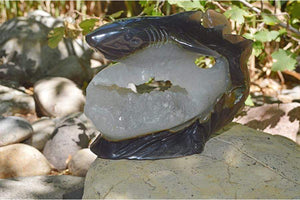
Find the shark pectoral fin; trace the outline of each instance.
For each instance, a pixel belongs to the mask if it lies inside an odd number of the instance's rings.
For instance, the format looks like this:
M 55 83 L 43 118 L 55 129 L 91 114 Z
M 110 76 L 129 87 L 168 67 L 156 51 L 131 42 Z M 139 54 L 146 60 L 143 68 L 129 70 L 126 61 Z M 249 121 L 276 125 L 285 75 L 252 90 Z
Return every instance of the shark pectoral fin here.
M 203 12 L 199 11 L 186 11 L 188 12 L 183 12 L 175 14 L 170 16 L 172 20 L 176 20 L 176 18 L 188 20 L 186 21 L 193 21 L 199 23 L 200 25 L 203 17 Z
M 203 15 L 203 26 L 206 28 L 215 28 L 218 26 L 222 27 L 221 29 L 224 35 L 225 34 L 230 34 L 231 32 L 231 25 L 227 18 L 222 14 L 210 9 L 208 9 Z
M 182 37 L 173 37 L 172 40 L 179 44 L 181 46 L 185 49 L 202 55 L 207 56 L 212 56 L 216 58 L 221 56 L 220 55 L 215 51 L 195 40 L 191 39 L 190 38 L 181 36 Z

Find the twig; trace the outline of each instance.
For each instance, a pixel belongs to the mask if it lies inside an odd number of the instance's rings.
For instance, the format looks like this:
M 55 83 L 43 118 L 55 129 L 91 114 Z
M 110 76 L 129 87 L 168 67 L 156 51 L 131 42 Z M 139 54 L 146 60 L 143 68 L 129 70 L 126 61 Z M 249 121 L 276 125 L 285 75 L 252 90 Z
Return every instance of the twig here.
M 244 4 L 244 5 L 248 7 L 252 10 L 256 12 L 256 13 L 260 15 L 263 12 L 260 9 L 255 7 L 249 3 L 245 0 L 240 0 L 238 1 Z M 292 27 L 285 23 L 281 22 L 280 21 L 279 25 L 297 34 L 298 35 L 300 35 L 300 31 L 293 27 Z
M 87 15 L 87 14 L 84 14 L 78 11 L 79 10 L 74 10 L 75 13 L 83 17 L 87 17 L 88 16 L 89 19 L 98 19 L 99 21 L 103 20 L 103 16 L 96 17 Z
M 285 81 L 285 80 L 281 72 L 282 71 L 277 71 L 278 77 L 280 78 L 281 84 L 282 85 L 284 85 Z
M 212 0 L 211 1 L 211 3 L 215 5 L 219 8 L 220 8 L 220 11 L 221 9 L 224 13 L 226 10 L 219 2 Z
M 283 73 L 287 74 L 294 77 L 295 78 L 299 80 L 300 80 L 300 73 L 298 73 L 294 71 L 284 70 Z
M 244 0 L 239 0 L 239 1 L 248 7 L 252 10 L 259 14 L 260 15 L 261 14 L 261 10 L 255 7 L 246 1 Z

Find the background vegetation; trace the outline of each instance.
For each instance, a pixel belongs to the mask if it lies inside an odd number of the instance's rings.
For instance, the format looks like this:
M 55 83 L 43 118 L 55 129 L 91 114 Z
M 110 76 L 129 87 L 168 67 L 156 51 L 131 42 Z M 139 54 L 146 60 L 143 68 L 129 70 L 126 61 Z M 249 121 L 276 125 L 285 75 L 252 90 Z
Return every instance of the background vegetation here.
M 243 0 L 235 1 L 178 1 L 174 0 L 158 1 L 84 1 L 80 0 L 74 1 L 66 1 L 62 0 L 58 1 L 11 1 L 0 1 L 1 19 L 0 23 L 18 16 L 26 16 L 28 12 L 38 9 L 44 10 L 55 16 L 70 17 L 66 21 L 64 27 L 56 27 L 49 36 L 49 46 L 54 47 L 64 37 L 81 37 L 95 28 L 105 23 L 119 18 L 145 15 L 162 16 L 189 10 L 199 10 L 204 11 L 208 9 L 213 9 L 224 14 L 231 21 L 233 33 L 242 35 L 247 38 L 254 40 L 253 53 L 249 60 L 249 69 L 251 77 L 251 93 L 252 97 L 262 94 L 262 96 L 278 96 L 280 89 L 289 88 L 299 84 L 300 80 L 299 55 L 300 49 L 300 1 L 273 1 L 247 1 Z M 250 98 L 247 105 L 254 105 Z

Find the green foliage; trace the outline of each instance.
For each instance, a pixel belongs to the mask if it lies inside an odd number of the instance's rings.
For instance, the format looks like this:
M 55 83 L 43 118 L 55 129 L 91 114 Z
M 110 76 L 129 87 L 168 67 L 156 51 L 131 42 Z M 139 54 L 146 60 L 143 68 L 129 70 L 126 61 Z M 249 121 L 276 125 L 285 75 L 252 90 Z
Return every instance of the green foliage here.
M 254 102 L 252 100 L 250 95 L 249 95 L 246 100 L 245 103 L 245 105 L 250 106 L 254 106 Z
M 272 71 L 279 71 L 290 70 L 294 70 L 297 62 L 294 55 L 291 53 L 282 49 L 279 49 L 279 50 L 272 53 L 273 62 Z
M 264 47 L 263 43 L 259 41 L 255 41 L 253 44 L 253 52 L 256 57 L 258 57 L 262 52 L 264 48 Z
M 91 18 L 93 19 L 89 19 L 83 20 L 83 21 L 79 23 L 80 28 L 83 30 L 82 33 L 84 35 L 85 35 L 93 30 L 94 27 L 96 22 L 99 20 L 97 19 L 95 19 Z
M 222 13 L 229 19 L 234 22 L 232 27 L 234 34 L 240 34 L 249 39 L 253 40 L 253 56 L 255 56 L 255 70 L 265 76 L 270 76 L 271 71 L 275 71 L 293 70 L 297 64 L 295 56 L 300 54 L 299 43 L 300 34 L 291 31 L 290 26 L 296 29 L 300 27 L 300 1 L 284 1 L 280 0 L 276 3 L 273 1 L 263 1 L 263 6 L 253 1 L 246 1 L 252 4 L 255 8 L 261 10 L 260 14 L 256 12 L 248 6 L 239 1 L 213 1 L 179 0 L 156 1 L 144 0 L 123 3 L 127 9 L 123 11 L 124 7 L 115 8 L 111 15 L 102 14 L 102 18 L 88 17 L 84 20 L 82 19 L 73 25 L 65 24 L 65 28 L 62 27 L 54 29 L 49 35 L 49 46 L 55 48 L 60 40 L 64 37 L 69 37 L 73 38 L 79 35 L 85 35 L 97 26 L 97 21 L 105 20 L 112 21 L 120 17 L 125 12 L 128 16 L 143 15 L 158 16 L 174 14 L 182 11 L 199 10 L 204 11 L 208 9 L 212 9 Z M 211 59 L 203 57 L 196 60 L 196 64 L 201 67 L 211 66 Z M 0 5 L 12 9 L 18 4 L 5 1 L 5 5 L 0 3 Z M 288 24 L 288 27 L 282 27 L 282 23 Z M 63 0 L 60 6 L 66 5 Z M 256 77 L 262 77 L 261 75 Z
M 276 39 L 279 35 L 280 33 L 277 31 L 272 31 L 274 30 L 270 31 L 265 29 L 260 31 L 259 31 L 255 33 L 253 39 L 255 39 L 255 41 L 265 42 L 269 42 Z
M 50 32 L 48 36 L 48 46 L 52 48 L 56 48 L 57 47 L 59 42 L 63 39 L 65 32 L 65 27 L 58 27 L 56 28 L 55 28 L 51 31 Z
M 110 19 L 115 20 L 115 19 L 120 17 L 124 11 L 122 10 L 119 11 L 114 13 L 110 15 L 109 16 Z
M 158 1 L 154 1 L 140 0 L 139 3 L 143 9 L 143 13 L 147 15 L 156 16 L 162 16 L 163 14 L 160 9 L 159 6 L 160 2 Z
M 288 4 L 286 10 L 290 17 L 290 23 L 294 26 L 298 28 L 300 27 L 300 2 L 298 1 L 291 1 L 291 3 L 286 3 Z
M 204 10 L 205 1 L 187 0 L 180 1 L 176 0 L 168 0 L 168 3 L 172 5 L 175 5 L 184 9 L 185 11 L 198 10 L 204 11 L 205 9 Z
M 264 14 L 262 14 L 263 21 L 265 24 L 270 25 L 275 25 L 279 23 L 281 21 L 279 20 L 275 17 L 275 16 L 267 14 L 262 13 Z
M 244 17 L 249 15 L 248 12 L 236 6 L 232 6 L 232 8 L 226 11 L 224 14 L 226 17 L 235 21 L 236 21 L 237 24 L 240 24 L 244 23 L 245 20 Z

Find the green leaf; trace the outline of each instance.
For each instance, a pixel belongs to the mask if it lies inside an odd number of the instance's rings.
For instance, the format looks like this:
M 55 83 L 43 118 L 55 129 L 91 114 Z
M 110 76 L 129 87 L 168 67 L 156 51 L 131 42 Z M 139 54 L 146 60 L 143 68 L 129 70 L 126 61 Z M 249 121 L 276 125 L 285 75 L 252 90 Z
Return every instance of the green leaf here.
M 280 28 L 280 30 L 278 31 L 280 35 L 286 34 L 287 32 L 288 31 L 284 28 Z
M 148 3 L 148 1 L 146 0 L 140 0 L 139 3 L 141 6 L 142 7 L 146 7 Z
M 196 10 L 200 9 L 200 10 L 204 11 L 204 7 L 203 6 L 200 2 L 201 1 L 195 0 L 188 0 L 190 1 L 185 0 L 181 1 L 177 0 L 168 0 L 168 3 L 172 5 L 177 5 L 177 6 L 182 8 L 187 11 Z
M 110 15 L 111 18 L 115 19 L 120 17 L 124 11 L 122 10 L 119 11 L 114 13 Z
M 81 29 L 82 27 L 83 31 L 83 35 L 85 35 L 93 30 L 94 27 L 96 22 L 99 20 L 97 19 L 85 19 L 87 20 L 83 20 L 79 25 Z
M 151 15 L 154 10 L 155 6 L 153 3 L 152 5 L 146 6 L 143 11 L 145 14 L 150 15 Z
M 264 47 L 263 43 L 259 41 L 255 41 L 253 44 L 253 52 L 256 57 L 260 55 L 261 54 L 263 49 L 264 49 Z
M 297 62 L 295 58 L 294 58 L 295 56 L 291 53 L 282 49 L 280 49 L 277 51 L 272 53 L 273 63 L 272 67 L 272 71 L 277 71 L 290 70 L 294 70 Z
M 249 94 L 245 102 L 245 105 L 250 106 L 254 106 L 254 104 L 252 100 L 250 95 Z
M 227 10 L 224 14 L 226 17 L 231 19 L 237 22 L 237 24 L 241 24 L 244 23 L 244 16 L 248 16 L 248 13 L 244 10 L 236 6 L 231 6 L 233 7 L 229 10 Z
M 58 27 L 56 28 L 55 28 L 51 31 L 50 32 L 48 35 L 48 46 L 51 48 L 55 48 L 57 47 L 59 42 L 63 39 L 65 31 L 65 27 Z
M 153 16 L 162 16 L 162 13 L 159 11 L 153 10 L 151 14 Z
M 261 42 L 269 42 L 276 39 L 279 35 L 280 33 L 278 31 L 274 31 L 262 30 L 263 31 L 259 31 L 254 34 L 254 39 Z
M 275 15 L 270 15 L 262 13 L 263 21 L 265 24 L 270 25 L 274 25 L 280 22 L 281 21 L 274 16 Z
M 293 18 L 297 19 L 300 19 L 300 2 L 298 1 L 294 1 L 293 3 L 289 4 L 286 10 L 287 10 L 293 20 Z

